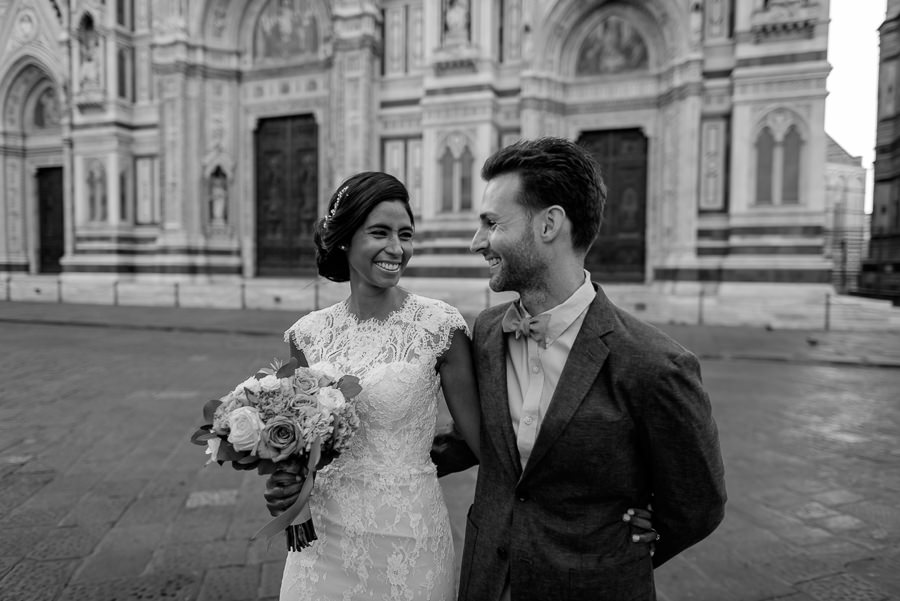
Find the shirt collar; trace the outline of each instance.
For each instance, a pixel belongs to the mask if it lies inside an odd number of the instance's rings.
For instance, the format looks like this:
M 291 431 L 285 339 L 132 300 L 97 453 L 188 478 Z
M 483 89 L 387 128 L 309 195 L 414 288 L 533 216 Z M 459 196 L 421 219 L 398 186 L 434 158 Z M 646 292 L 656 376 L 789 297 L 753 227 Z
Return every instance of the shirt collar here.
M 591 281 L 589 272 L 585 270 L 583 283 L 570 297 L 560 304 L 538 315 L 550 315 L 545 341 L 547 346 L 551 344 L 571 326 L 577 319 L 590 305 L 596 296 L 596 292 Z M 521 299 L 516 300 L 522 314 L 527 317 L 532 317 L 521 303 Z

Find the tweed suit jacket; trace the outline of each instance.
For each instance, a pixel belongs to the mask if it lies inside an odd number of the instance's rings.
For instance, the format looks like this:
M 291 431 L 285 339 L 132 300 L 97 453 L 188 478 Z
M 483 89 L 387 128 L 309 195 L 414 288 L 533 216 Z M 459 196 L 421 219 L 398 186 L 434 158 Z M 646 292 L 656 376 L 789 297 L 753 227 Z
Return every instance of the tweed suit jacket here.
M 710 534 L 723 518 L 726 496 L 717 430 L 695 356 L 662 332 L 613 305 L 596 284 L 597 292 L 572 348 L 524 471 L 521 464 L 509 413 L 506 380 L 506 341 L 500 325 L 508 304 L 488 309 L 477 318 L 473 331 L 476 368 L 481 400 L 481 459 L 474 501 L 468 514 L 459 590 L 459 601 L 496 601 L 509 580 L 512 601 L 579 600 L 655 600 L 653 568 Z M 628 507 L 643 507 L 652 502 L 654 526 L 661 536 L 652 559 L 647 545 L 631 543 L 631 526 L 621 519 Z

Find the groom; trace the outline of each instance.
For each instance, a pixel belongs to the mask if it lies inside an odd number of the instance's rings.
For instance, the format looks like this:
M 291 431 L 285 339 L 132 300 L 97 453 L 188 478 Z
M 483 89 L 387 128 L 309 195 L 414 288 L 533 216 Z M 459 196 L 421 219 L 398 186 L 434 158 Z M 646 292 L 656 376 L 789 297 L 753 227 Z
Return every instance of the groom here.
M 519 301 L 486 309 L 475 321 L 473 340 L 482 412 L 481 459 L 474 502 L 468 515 L 459 592 L 459 601 L 612 600 L 655 600 L 653 569 L 710 534 L 723 518 L 726 497 L 717 431 L 696 358 L 668 336 L 613 305 L 584 269 L 585 256 L 600 229 L 605 190 L 596 163 L 584 149 L 565 139 L 546 138 L 516 143 L 493 154 L 483 166 L 482 177 L 487 181 L 479 226 L 470 247 L 489 262 L 491 290 L 519 292 Z M 632 544 L 632 531 L 621 517 L 628 507 L 642 507 L 652 505 L 652 525 L 658 533 L 654 554 L 647 544 Z M 435 447 L 434 459 L 443 473 L 457 469 L 452 441 Z

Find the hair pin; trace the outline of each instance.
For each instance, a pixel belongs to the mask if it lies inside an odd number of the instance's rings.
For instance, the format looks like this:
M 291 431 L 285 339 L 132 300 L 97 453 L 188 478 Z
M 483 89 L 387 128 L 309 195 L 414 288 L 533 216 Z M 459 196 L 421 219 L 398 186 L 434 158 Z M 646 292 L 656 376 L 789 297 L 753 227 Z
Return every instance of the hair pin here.
M 345 185 L 338 193 L 335 201 L 324 221 L 324 225 L 326 229 L 337 211 L 341 202 L 343 199 L 349 188 L 349 185 Z

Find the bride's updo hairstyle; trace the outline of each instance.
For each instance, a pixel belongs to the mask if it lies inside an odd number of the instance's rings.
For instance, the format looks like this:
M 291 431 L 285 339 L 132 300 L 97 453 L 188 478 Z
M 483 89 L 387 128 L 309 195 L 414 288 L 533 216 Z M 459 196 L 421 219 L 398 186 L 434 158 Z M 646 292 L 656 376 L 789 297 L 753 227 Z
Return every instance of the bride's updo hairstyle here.
M 349 265 L 344 247 L 349 245 L 354 234 L 364 223 L 370 212 L 379 204 L 386 201 L 398 201 L 403 203 L 413 225 L 414 219 L 409 203 L 409 196 L 406 187 L 394 176 L 380 172 L 362 172 L 352 176 L 339 185 L 330 200 L 326 216 L 316 222 L 314 237 L 318 274 L 334 282 L 345 282 L 349 280 Z

